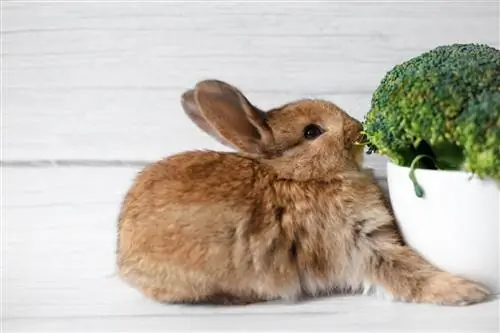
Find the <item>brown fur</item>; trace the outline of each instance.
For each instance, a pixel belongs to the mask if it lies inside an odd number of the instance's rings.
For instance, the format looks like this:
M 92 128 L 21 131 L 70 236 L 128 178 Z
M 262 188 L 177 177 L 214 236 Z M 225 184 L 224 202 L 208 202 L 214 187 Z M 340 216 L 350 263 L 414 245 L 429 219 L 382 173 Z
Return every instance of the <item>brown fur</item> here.
M 243 304 L 276 299 L 296 300 L 301 297 L 327 294 L 335 290 L 381 290 L 399 300 L 447 304 L 468 304 L 483 300 L 489 294 L 482 286 L 442 271 L 427 262 L 403 243 L 384 197 L 372 177 L 360 170 L 361 149 L 352 144 L 360 134 L 361 124 L 332 103 L 316 100 L 302 100 L 265 112 L 250 104 L 236 88 L 219 81 L 202 81 L 192 90 L 183 95 L 183 106 L 187 114 L 199 127 L 219 141 L 237 149 L 237 153 L 194 151 L 173 155 L 148 166 L 139 174 L 124 200 L 119 219 L 117 262 L 121 276 L 151 298 L 168 302 L 205 302 Z M 309 123 L 320 124 L 325 133 L 313 140 L 304 140 L 303 129 Z

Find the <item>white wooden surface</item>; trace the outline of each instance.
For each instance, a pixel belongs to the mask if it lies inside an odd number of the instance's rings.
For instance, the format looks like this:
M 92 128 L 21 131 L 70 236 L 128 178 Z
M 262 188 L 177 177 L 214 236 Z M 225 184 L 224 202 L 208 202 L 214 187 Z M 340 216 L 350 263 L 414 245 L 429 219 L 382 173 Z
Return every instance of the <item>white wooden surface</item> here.
M 331 99 L 360 119 L 368 109 L 371 93 L 386 70 L 401 61 L 440 44 L 459 42 L 482 42 L 499 47 L 498 1 L 339 1 L 303 3 L 181 3 L 114 1 L 2 1 L 1 34 L 2 83 L 1 88 L 1 234 L 2 238 L 1 287 L 2 330 L 6 332 L 122 332 L 205 330 L 234 330 L 238 324 L 247 330 L 395 331 L 499 331 L 499 300 L 464 308 L 451 308 L 397 303 L 356 296 L 341 296 L 299 304 L 275 304 L 230 308 L 170 306 L 149 301 L 121 282 L 115 275 L 114 262 L 116 219 L 121 199 L 135 173 L 143 163 L 178 151 L 194 148 L 225 149 L 200 132 L 184 117 L 179 104 L 179 95 L 202 78 L 213 77 L 226 80 L 242 88 L 252 101 L 263 107 L 271 107 L 300 97 L 319 97 Z M 366 162 L 384 176 L 383 160 L 374 158 Z
M 75 331 L 114 332 L 125 331 L 129 332 L 234 329 L 239 325 L 248 330 L 275 330 L 388 331 L 428 330 L 445 331 L 473 330 L 473 332 L 498 331 L 498 300 L 469 307 L 459 308 L 397 303 L 360 296 L 342 296 L 308 302 L 303 304 L 273 304 L 242 307 L 204 307 L 172 306 L 156 303 L 145 298 L 122 282 L 115 274 L 114 261 L 117 210 L 121 197 L 138 168 L 97 168 L 76 167 L 72 168 L 4 168 L 6 199 L 4 203 L 3 243 L 3 290 L 4 318 L 7 331 L 71 332 Z
M 183 149 L 203 147 L 220 147 L 195 128 L 181 112 L 179 95 L 202 78 L 213 77 L 225 80 L 241 88 L 253 102 L 263 107 L 270 107 L 302 97 L 324 97 L 336 102 L 360 119 L 369 108 L 370 95 L 386 71 L 396 64 L 437 45 L 458 42 L 480 42 L 499 47 L 498 1 L 332 1 L 328 2 L 302 3 L 189 4 L 149 2 L 45 1 L 34 3 L 11 1 L 2 4 L 2 54 L 4 76 L 2 105 L 6 116 L 1 129 L 6 135 L 5 160 L 55 159 L 152 159 Z

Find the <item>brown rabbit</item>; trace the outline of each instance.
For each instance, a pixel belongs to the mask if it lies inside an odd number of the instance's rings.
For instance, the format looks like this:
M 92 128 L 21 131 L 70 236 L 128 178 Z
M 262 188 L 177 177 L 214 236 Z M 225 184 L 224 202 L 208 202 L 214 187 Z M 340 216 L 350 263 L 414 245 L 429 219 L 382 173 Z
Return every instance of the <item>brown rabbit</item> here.
M 403 243 L 383 194 L 372 178 L 361 170 L 363 149 L 352 143 L 360 136 L 361 124 L 332 103 L 320 100 L 300 100 L 266 112 L 255 107 L 234 86 L 215 80 L 198 82 L 195 89 L 182 94 L 182 105 L 189 118 L 211 136 L 239 152 L 191 151 L 177 154 L 147 166 L 138 176 L 124 200 L 119 219 L 117 262 L 121 276 L 151 298 L 167 302 L 205 302 L 239 304 L 278 299 L 291 300 L 339 291 L 381 291 L 397 300 L 455 305 L 475 303 L 486 298 L 488 291 L 478 284 L 448 273 L 433 266 Z

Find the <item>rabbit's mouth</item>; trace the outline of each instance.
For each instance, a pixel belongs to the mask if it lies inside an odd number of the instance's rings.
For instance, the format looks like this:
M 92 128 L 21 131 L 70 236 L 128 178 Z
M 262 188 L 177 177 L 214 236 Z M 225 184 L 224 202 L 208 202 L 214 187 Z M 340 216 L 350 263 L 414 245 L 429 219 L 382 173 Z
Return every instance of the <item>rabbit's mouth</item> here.
M 353 156 L 356 163 L 359 168 L 363 167 L 365 151 L 365 147 L 367 142 L 367 139 L 365 134 L 364 131 L 360 131 L 358 134 L 356 139 L 352 143 L 350 151 L 351 155 L 352 156 Z
M 353 156 L 356 164 L 359 168 L 363 168 L 364 158 L 364 145 L 361 145 L 353 144 L 351 150 L 350 149 L 351 156 Z

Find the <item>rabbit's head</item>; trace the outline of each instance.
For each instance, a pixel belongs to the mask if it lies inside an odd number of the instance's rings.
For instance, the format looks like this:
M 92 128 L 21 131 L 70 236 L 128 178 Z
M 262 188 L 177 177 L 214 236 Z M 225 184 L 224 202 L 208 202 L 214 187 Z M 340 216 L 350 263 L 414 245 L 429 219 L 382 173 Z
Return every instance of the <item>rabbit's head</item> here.
M 361 168 L 363 148 L 355 143 L 361 136 L 362 124 L 332 103 L 324 100 L 301 99 L 267 111 L 261 110 L 248 101 L 246 97 L 235 87 L 217 80 L 206 80 L 198 83 L 193 90 L 186 91 L 182 96 L 182 105 L 187 115 L 197 126 L 223 144 L 237 150 L 241 154 L 258 159 L 274 167 L 279 176 L 299 180 L 324 179 L 339 171 L 354 170 Z

